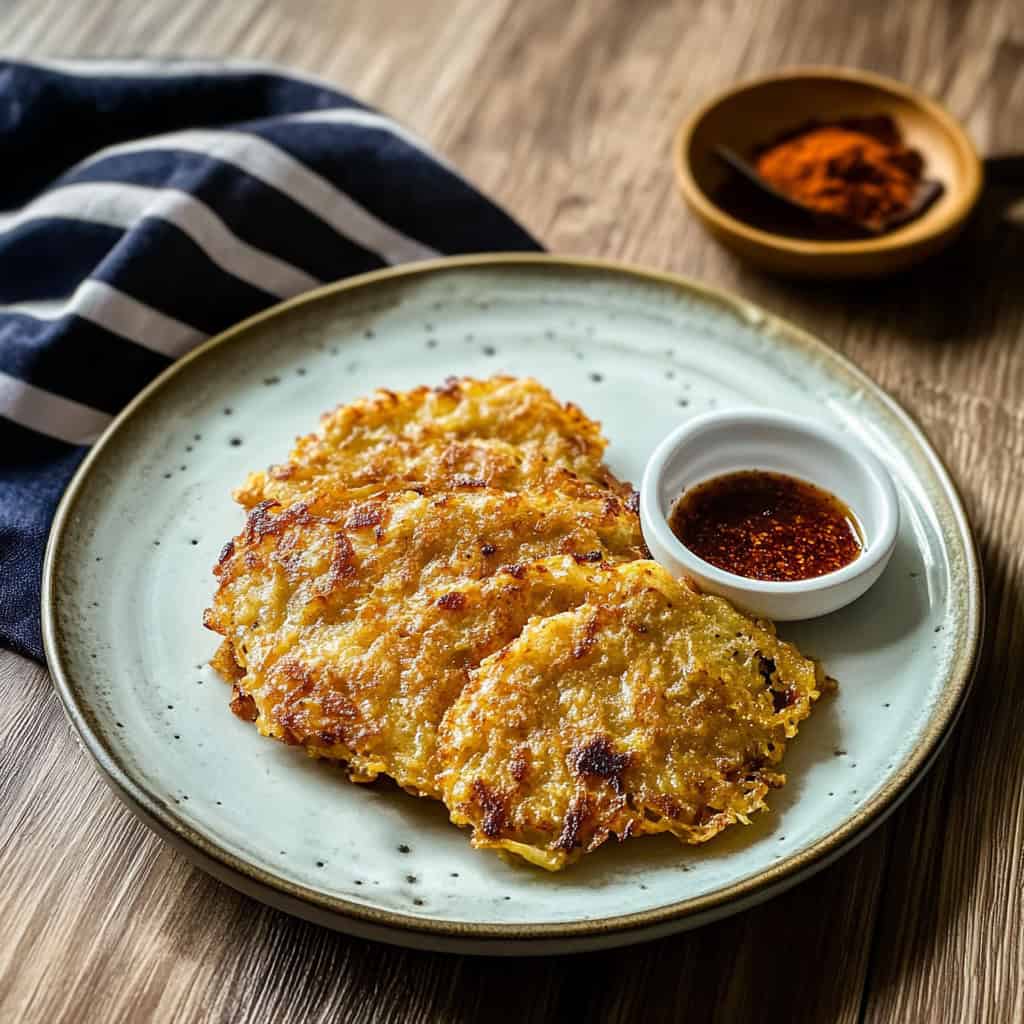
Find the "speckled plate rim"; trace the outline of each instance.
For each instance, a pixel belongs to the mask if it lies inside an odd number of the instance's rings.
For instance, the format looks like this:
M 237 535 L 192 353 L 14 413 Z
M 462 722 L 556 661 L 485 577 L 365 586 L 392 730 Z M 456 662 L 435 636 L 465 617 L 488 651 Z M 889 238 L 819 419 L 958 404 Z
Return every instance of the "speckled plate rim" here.
M 685 199 L 701 211 L 703 215 L 727 227 L 734 233 L 780 251 L 805 254 L 824 253 L 834 255 L 878 253 L 910 247 L 927 238 L 940 235 L 966 219 L 979 199 L 984 181 L 984 171 L 978 151 L 958 120 L 940 104 L 922 92 L 898 80 L 858 68 L 822 65 L 808 65 L 787 68 L 740 82 L 710 98 L 681 123 L 673 140 L 673 161 L 677 183 Z M 740 94 L 771 84 L 802 77 L 835 79 L 870 86 L 899 96 L 922 110 L 945 129 L 965 159 L 968 170 L 968 180 L 956 202 L 938 221 L 913 220 L 905 226 L 877 238 L 847 241 L 808 240 L 760 229 L 735 217 L 714 201 L 696 181 L 687 156 L 690 141 L 698 125 L 714 108 Z
M 59 504 L 49 538 L 43 567 L 42 622 L 44 646 L 51 675 L 69 720 L 113 791 L 143 822 L 213 876 L 256 898 L 318 923 L 363 936 L 416 947 L 488 954 L 566 952 L 625 944 L 692 927 L 756 904 L 786 889 L 831 863 L 881 824 L 930 767 L 959 716 L 977 669 L 984 623 L 984 591 L 973 534 L 960 497 L 944 463 L 911 417 L 858 367 L 811 334 L 728 293 L 676 275 L 617 262 L 521 253 L 492 253 L 439 259 L 383 269 L 329 284 L 272 307 L 214 337 L 171 365 L 132 400 L 107 428 L 83 461 Z M 220 346 L 243 342 L 249 329 L 299 306 L 398 279 L 484 268 L 545 266 L 566 271 L 624 275 L 689 292 L 744 319 L 757 314 L 787 345 L 810 352 L 837 374 L 870 392 L 888 411 L 911 445 L 925 456 L 948 500 L 952 516 L 938 515 L 946 541 L 961 544 L 965 563 L 965 642 L 950 662 L 941 695 L 914 751 L 879 791 L 840 826 L 810 846 L 748 878 L 709 893 L 636 913 L 567 922 L 508 924 L 438 921 L 360 905 L 289 881 L 229 852 L 189 825 L 135 779 L 104 741 L 79 685 L 68 671 L 54 605 L 66 528 L 105 448 L 119 432 L 133 428 L 173 378 Z

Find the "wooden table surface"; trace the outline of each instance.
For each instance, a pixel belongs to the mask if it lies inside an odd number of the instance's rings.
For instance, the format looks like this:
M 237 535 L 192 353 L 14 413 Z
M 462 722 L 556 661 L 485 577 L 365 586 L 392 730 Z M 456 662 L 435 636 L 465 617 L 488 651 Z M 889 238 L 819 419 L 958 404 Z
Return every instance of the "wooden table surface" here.
M 233 55 L 278 61 L 324 76 L 411 125 L 530 227 L 554 251 L 635 261 L 723 285 L 811 329 L 867 370 L 920 420 L 961 485 L 983 554 L 989 606 L 985 665 L 962 721 L 928 778 L 885 825 L 834 866 L 766 905 L 693 933 L 625 950 L 540 961 L 475 959 L 410 952 L 346 938 L 267 909 L 208 878 L 159 841 L 114 799 L 74 740 L 43 669 L 4 653 L 0 663 L 0 1021 L 500 1021 L 601 1020 L 1024 1021 L 1024 680 L 1024 599 L 1020 585 L 1024 543 L 1024 185 L 992 184 L 971 227 L 955 248 L 912 276 L 878 285 L 808 285 L 769 280 L 734 263 L 681 207 L 671 172 L 670 141 L 677 122 L 710 93 L 738 79 L 797 63 L 849 64 L 888 73 L 930 91 L 962 119 L 983 153 L 1024 152 L 1024 7 L 1019 0 L 870 0 L 844 5 L 824 0 L 552 3 L 548 0 L 80 0 L 6 0 L 0 20 L 0 51 L 9 56 Z

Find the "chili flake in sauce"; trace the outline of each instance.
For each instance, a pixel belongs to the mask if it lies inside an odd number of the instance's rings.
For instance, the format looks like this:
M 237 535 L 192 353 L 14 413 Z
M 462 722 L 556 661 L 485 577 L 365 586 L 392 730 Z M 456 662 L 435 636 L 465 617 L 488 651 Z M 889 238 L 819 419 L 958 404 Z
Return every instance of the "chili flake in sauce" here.
M 669 525 L 675 535 L 695 554 L 717 567 L 748 578 L 770 581 L 794 581 L 817 577 L 839 569 L 857 559 L 863 548 L 859 527 L 851 510 L 836 496 L 805 481 L 780 473 L 764 471 L 739 471 L 715 477 L 684 492 L 670 510 Z

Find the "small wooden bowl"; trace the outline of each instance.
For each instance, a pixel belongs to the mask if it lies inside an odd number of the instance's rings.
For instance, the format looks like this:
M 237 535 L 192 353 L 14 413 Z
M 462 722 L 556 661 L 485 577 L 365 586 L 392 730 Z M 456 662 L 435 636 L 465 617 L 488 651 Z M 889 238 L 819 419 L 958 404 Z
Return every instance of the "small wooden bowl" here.
M 845 278 L 879 276 L 904 269 L 939 251 L 957 235 L 979 197 L 983 179 L 982 166 L 976 150 L 958 122 L 938 104 L 902 83 L 857 69 L 814 67 L 791 69 L 736 86 L 705 104 L 681 126 L 676 139 L 674 156 L 677 178 L 685 199 L 709 231 L 735 253 L 767 271 L 802 277 Z M 728 146 L 744 156 L 812 120 L 827 122 L 844 117 L 887 114 L 896 121 L 908 145 L 920 151 L 925 160 L 925 176 L 942 182 L 945 192 L 914 221 L 877 238 L 835 241 L 802 238 L 754 227 L 723 208 L 716 198 L 732 173 L 712 151 L 716 145 Z

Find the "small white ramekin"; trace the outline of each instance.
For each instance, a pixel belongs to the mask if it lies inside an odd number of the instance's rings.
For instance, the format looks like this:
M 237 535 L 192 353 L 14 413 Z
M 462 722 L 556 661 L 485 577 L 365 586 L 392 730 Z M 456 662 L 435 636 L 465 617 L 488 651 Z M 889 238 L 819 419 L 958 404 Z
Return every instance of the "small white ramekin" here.
M 705 592 L 721 595 L 752 616 L 783 621 L 812 618 L 830 613 L 856 600 L 878 579 L 893 553 L 899 525 L 899 502 L 892 479 L 878 458 L 855 439 L 809 420 L 778 412 L 743 409 L 705 414 L 687 422 L 668 435 L 655 450 L 646 466 L 640 489 L 640 517 L 644 537 L 653 557 L 673 574 L 690 578 Z M 762 470 L 790 474 L 834 493 L 850 507 L 862 528 L 864 548 L 858 559 L 834 572 L 802 581 L 773 582 L 750 579 L 716 567 L 696 555 L 675 536 L 667 523 L 671 506 L 686 489 L 718 475 L 741 470 Z

